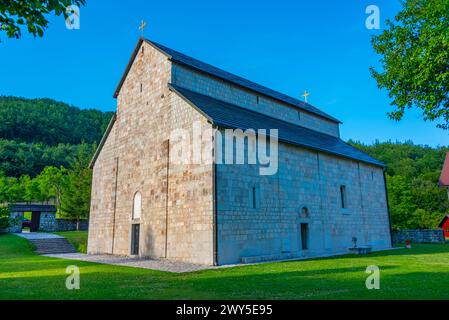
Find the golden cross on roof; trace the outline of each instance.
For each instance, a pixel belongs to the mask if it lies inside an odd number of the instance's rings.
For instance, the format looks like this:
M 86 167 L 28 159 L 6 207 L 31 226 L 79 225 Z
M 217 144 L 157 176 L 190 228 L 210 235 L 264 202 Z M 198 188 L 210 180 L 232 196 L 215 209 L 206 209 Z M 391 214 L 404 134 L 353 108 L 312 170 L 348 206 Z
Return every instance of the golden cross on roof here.
M 308 99 L 307 99 L 310 94 L 310 93 L 306 91 L 308 90 L 305 90 L 303 96 L 306 103 L 308 103 Z
M 139 30 L 141 31 L 141 35 L 143 38 L 144 34 L 144 30 L 146 26 L 146 22 L 143 20 L 142 19 L 140 26 L 139 25 Z

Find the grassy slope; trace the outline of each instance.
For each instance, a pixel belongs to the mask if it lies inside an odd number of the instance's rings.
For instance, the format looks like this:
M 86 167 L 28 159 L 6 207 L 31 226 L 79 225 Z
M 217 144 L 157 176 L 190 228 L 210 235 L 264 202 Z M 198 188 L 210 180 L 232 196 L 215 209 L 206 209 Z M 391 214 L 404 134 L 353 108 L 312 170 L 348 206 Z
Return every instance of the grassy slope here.
M 85 253 L 86 253 L 87 249 L 87 231 L 70 231 L 66 232 L 55 232 L 55 234 L 65 237 L 75 248 L 78 252 Z
M 26 240 L 12 235 L 0 235 L 0 299 L 219 299 L 397 299 L 449 299 L 449 276 L 448 278 L 449 248 L 445 245 L 415 245 L 412 250 L 399 250 L 374 254 L 362 257 L 348 256 L 327 259 L 265 264 L 205 271 L 179 275 L 155 271 L 49 258 L 35 255 Z M 65 268 L 69 265 L 78 265 L 81 271 L 81 290 L 70 291 L 65 288 Z M 365 270 L 368 265 L 378 265 L 381 269 L 381 290 L 366 290 L 365 285 Z

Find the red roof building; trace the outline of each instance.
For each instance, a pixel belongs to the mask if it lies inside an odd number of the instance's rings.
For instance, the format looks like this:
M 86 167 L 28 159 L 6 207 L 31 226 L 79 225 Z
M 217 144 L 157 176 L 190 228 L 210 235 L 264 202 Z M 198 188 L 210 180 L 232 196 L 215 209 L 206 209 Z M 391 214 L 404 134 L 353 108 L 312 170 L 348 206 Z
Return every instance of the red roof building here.
M 442 172 L 440 178 L 439 182 L 439 186 L 444 187 L 449 187 L 449 153 L 447 153 L 445 161 Z
M 449 215 L 446 215 L 439 224 L 438 227 L 442 229 L 445 235 L 445 238 L 449 238 Z

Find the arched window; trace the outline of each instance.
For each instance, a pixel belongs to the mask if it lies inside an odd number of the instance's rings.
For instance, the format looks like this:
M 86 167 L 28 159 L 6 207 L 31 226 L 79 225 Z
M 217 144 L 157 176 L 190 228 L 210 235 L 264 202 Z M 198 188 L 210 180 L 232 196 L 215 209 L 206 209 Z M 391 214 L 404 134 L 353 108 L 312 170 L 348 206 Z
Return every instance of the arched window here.
M 303 207 L 301 210 L 300 216 L 302 217 L 300 218 L 309 218 L 309 209 L 307 207 Z
M 132 218 L 135 219 L 139 219 L 141 216 L 141 194 L 140 192 L 136 192 L 134 196 L 133 207 L 133 213 Z

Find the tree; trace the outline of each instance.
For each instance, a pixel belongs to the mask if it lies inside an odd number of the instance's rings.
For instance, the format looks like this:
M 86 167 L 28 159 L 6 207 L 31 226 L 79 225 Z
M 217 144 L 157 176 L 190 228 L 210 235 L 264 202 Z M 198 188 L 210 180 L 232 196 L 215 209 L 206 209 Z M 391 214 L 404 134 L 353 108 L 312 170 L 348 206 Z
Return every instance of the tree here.
M 58 210 L 60 210 L 60 206 L 62 194 L 63 185 L 65 182 L 67 171 L 64 167 L 60 167 L 59 169 L 55 167 L 46 167 L 35 179 L 39 187 L 41 196 L 44 201 L 48 201 L 53 198 L 55 200 L 55 204 Z
M 48 25 L 47 15 L 52 13 L 57 16 L 63 15 L 66 19 L 67 17 L 66 8 L 71 5 L 75 5 L 80 6 L 85 4 L 85 0 L 10 0 L 2 0 L 0 3 L 0 31 L 5 31 L 8 37 L 13 38 L 20 38 L 22 34 L 21 27 L 25 26 L 30 34 L 41 37 L 43 36 L 44 32 Z
M 396 106 L 396 110 L 388 114 L 390 118 L 399 121 L 403 118 L 406 110 L 415 107 L 421 109 L 425 121 L 437 121 L 437 127 L 449 129 L 449 0 L 404 0 L 402 11 L 396 16 L 394 22 L 388 20 L 386 30 L 378 36 L 374 37 L 372 42 L 375 51 L 382 56 L 381 61 L 383 71 L 379 72 L 371 67 L 371 72 L 380 89 L 387 89 L 392 100 L 392 105 Z
M 434 229 L 445 214 L 449 214 L 449 204 L 446 191 L 438 186 L 438 181 L 446 154 L 449 148 L 443 147 L 432 148 L 428 146 L 415 145 L 410 141 L 403 143 L 397 143 L 387 142 L 383 143 L 377 142 L 373 145 L 368 146 L 350 140 L 350 143 L 374 157 L 384 162 L 387 166 L 387 185 L 391 216 L 392 225 L 394 229 Z
M 11 221 L 9 208 L 6 206 L 0 206 L 0 232 L 6 230 L 10 225 Z
M 77 231 L 79 228 L 79 223 L 81 219 L 87 219 L 89 214 L 90 208 L 91 185 L 92 175 L 92 170 L 88 167 L 91 155 L 95 147 L 87 144 L 82 144 L 77 156 L 76 160 L 72 165 L 66 176 L 62 186 L 60 212 L 62 216 L 68 219 L 76 220 L 77 224 Z

